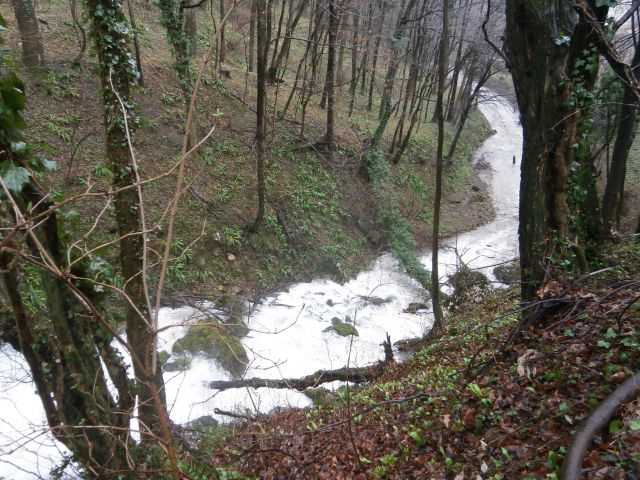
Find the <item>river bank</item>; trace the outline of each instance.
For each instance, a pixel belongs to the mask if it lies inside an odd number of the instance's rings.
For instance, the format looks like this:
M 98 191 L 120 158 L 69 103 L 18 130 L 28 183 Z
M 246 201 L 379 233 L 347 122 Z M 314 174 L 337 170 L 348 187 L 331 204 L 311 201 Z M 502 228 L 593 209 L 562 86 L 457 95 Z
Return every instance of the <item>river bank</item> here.
M 245 377 L 287 378 L 300 376 L 322 368 L 366 365 L 379 359 L 383 353 L 380 344 L 388 332 L 393 341 L 420 336 L 430 329 L 431 317 L 428 309 L 415 313 L 405 312 L 410 303 L 424 302 L 426 292 L 405 274 L 388 254 L 383 254 L 367 269 L 345 283 L 323 278 L 293 285 L 286 291 L 264 299 L 263 303 L 251 305 L 247 322 L 251 333 L 241 341 L 249 358 Z M 475 247 L 488 249 L 482 255 L 464 260 L 475 266 L 482 257 L 492 264 L 504 257 L 512 258 L 513 252 L 508 246 L 514 234 L 503 221 L 515 214 L 506 207 L 512 206 L 517 184 L 513 179 L 518 177 L 511 163 L 513 145 L 501 143 L 517 141 L 517 127 L 512 110 L 499 103 L 481 105 L 483 112 L 490 120 L 496 132 L 476 153 L 477 158 L 484 156 L 496 168 L 500 163 L 499 175 L 492 175 L 488 168 L 481 173 L 490 183 L 498 218 L 475 236 L 471 232 L 448 241 L 443 250 L 442 261 L 443 273 L 455 267 L 457 261 L 453 246 L 458 245 L 468 252 Z M 238 389 L 221 392 L 211 391 L 206 385 L 207 381 L 231 379 L 233 375 L 210 358 L 195 356 L 181 369 L 164 373 L 172 420 L 182 423 L 213 413 L 215 409 L 266 412 L 277 406 L 302 407 L 311 405 L 311 399 L 300 392 L 268 389 Z M 5 347 L 3 370 L 6 374 L 5 389 L 13 391 L 13 397 L 22 399 L 17 406 L 8 397 L 1 398 L 4 411 L 16 411 L 14 416 L 24 419 L 17 425 L 9 425 L 2 431 L 10 446 L 18 437 L 32 436 L 39 439 L 38 448 L 33 451 L 24 448 L 8 457 L 12 463 L 32 466 L 36 454 L 43 468 L 59 459 L 59 446 L 41 432 L 46 431 L 39 402 L 29 384 L 17 384 L 9 379 L 17 378 L 16 369 L 24 369 L 23 361 Z M 190 325 L 214 315 L 225 315 L 208 304 L 201 303 L 198 308 L 186 307 L 175 309 L 163 308 L 160 314 L 160 328 L 166 328 L 159 336 L 159 349 L 172 354 L 168 361 L 182 357 L 174 348 L 175 342 L 186 335 Z M 354 323 L 358 336 L 343 337 L 328 329 L 336 318 L 343 323 Z M 512 181 L 502 178 L 505 172 L 511 172 Z M 428 255 L 421 259 L 427 265 L 430 261 Z M 19 469 L 12 470 L 18 475 Z

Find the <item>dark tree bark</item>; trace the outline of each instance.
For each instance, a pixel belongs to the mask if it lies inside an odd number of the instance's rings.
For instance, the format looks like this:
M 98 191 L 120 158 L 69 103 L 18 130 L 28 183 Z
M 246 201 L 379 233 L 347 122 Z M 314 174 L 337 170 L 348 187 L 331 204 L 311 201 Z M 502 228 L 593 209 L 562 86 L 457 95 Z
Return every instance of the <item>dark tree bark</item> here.
M 138 86 L 144 86 L 144 78 L 142 68 L 141 55 L 138 35 L 137 30 L 137 26 L 133 9 L 131 4 L 131 0 L 127 0 L 127 5 L 128 9 L 129 17 L 133 31 L 133 37 L 134 49 L 136 61 L 136 65 L 138 73 Z M 75 0 L 72 0 L 72 3 L 75 4 Z
M 481 89 L 490 77 L 493 60 L 491 59 L 487 61 L 484 69 L 476 82 L 476 85 L 470 97 L 465 100 L 455 134 L 445 159 L 445 166 L 451 166 L 453 162 L 453 157 L 456 151 L 457 145 L 472 107 L 475 101 L 478 97 Z
M 329 151 L 333 150 L 335 146 L 335 135 L 334 131 L 335 113 L 335 78 L 336 56 L 336 45 L 339 22 L 338 14 L 339 10 L 335 0 L 329 0 L 329 16 L 328 39 L 328 54 L 326 80 L 327 104 L 327 110 L 326 131 L 324 141 Z M 341 10 L 345 5 L 341 5 Z
M 226 50 L 225 29 L 225 25 L 221 22 L 225 16 L 226 12 L 225 5 L 225 0 L 219 0 L 220 30 L 220 38 L 219 53 L 218 57 L 219 59 L 219 63 L 222 63 L 226 61 L 227 54 Z
M 283 64 L 289 55 L 292 37 L 306 7 L 306 0 L 301 0 L 299 3 L 294 15 L 288 19 L 287 25 L 282 45 L 275 60 L 269 68 L 268 76 L 269 82 L 276 82 L 279 77 L 279 71 L 282 67 Z
M 439 244 L 440 210 L 442 191 L 442 177 L 443 163 L 445 118 L 444 109 L 444 95 L 445 83 L 448 72 L 449 44 L 448 33 L 449 5 L 448 0 L 443 0 L 442 23 L 442 33 L 440 45 L 438 68 L 438 85 L 436 105 L 436 110 L 438 121 L 438 138 L 436 158 L 436 181 L 433 211 L 432 252 L 431 291 L 435 325 L 440 325 L 443 319 L 443 315 L 440 298 L 438 255 Z
M 115 194 L 115 212 L 120 244 L 120 265 L 124 282 L 123 291 L 130 300 L 127 304 L 126 315 L 127 340 L 138 361 L 132 362 L 138 390 L 140 419 L 142 424 L 152 432 L 160 431 L 162 423 L 168 418 L 164 403 L 164 384 L 161 370 L 154 358 L 155 342 L 149 341 L 155 336 L 144 288 L 143 249 L 143 237 L 136 189 L 130 188 Z M 100 9 L 122 12 L 118 0 L 87 0 L 87 6 L 92 22 L 93 33 L 100 66 L 106 141 L 106 155 L 114 175 L 113 186 L 118 189 L 136 184 L 135 167 L 132 159 L 124 126 L 123 115 L 131 115 L 129 111 L 122 112 L 116 92 L 128 109 L 133 103 L 130 95 L 133 73 L 126 61 L 115 61 L 122 48 L 128 47 L 130 39 L 117 31 L 96 12 Z
M 354 9 L 352 12 L 353 20 L 352 54 L 351 57 L 351 80 L 349 93 L 350 97 L 349 104 L 349 117 L 351 117 L 354 108 L 358 78 L 358 61 L 359 23 L 360 15 L 358 11 Z
M 611 159 L 611 164 L 603 197 L 602 204 L 603 228 L 605 232 L 610 232 L 614 223 L 615 214 L 622 202 L 622 196 L 626 174 L 626 165 L 629 152 L 635 137 L 635 129 L 638 106 L 633 94 L 629 88 L 625 88 L 620 115 L 620 120 Z M 632 66 L 636 79 L 640 81 L 640 71 L 637 67 L 640 63 L 640 46 L 636 45 Z
M 197 8 L 187 8 L 184 17 L 185 26 L 184 27 L 185 34 L 187 38 L 188 49 L 187 50 L 190 56 L 197 54 Z
M 253 73 L 254 69 L 255 43 L 256 31 L 257 5 L 257 0 L 251 0 L 251 8 L 249 28 L 249 35 L 248 58 L 248 71 Z
M 255 220 L 252 226 L 252 231 L 257 232 L 264 221 L 266 188 L 265 183 L 264 161 L 265 153 L 266 125 L 266 74 L 269 43 L 268 10 L 271 4 L 265 0 L 257 0 L 257 72 L 256 137 L 257 177 L 258 208 Z
M 312 374 L 300 378 L 286 379 L 265 379 L 255 378 L 226 381 L 213 381 L 208 384 L 209 388 L 219 390 L 225 390 L 235 388 L 262 388 L 291 389 L 302 391 L 308 388 L 314 388 L 325 383 L 335 381 L 348 381 L 354 383 L 360 383 L 369 382 L 380 376 L 383 372 L 383 363 L 379 363 L 369 367 L 353 368 L 342 368 L 334 370 L 320 370 Z
M 372 111 L 373 103 L 373 96 L 376 77 L 378 61 L 378 59 L 380 52 L 380 47 L 382 38 L 382 34 L 381 32 L 384 25 L 385 18 L 387 9 L 387 4 L 383 2 L 381 16 L 379 24 L 379 28 L 376 36 L 375 45 L 373 51 L 373 55 L 370 79 L 368 99 L 367 106 L 367 111 Z
M 32 0 L 12 0 L 13 7 L 17 23 L 21 41 L 22 49 L 22 60 L 25 68 L 32 69 L 39 69 L 45 67 L 45 61 L 44 50 L 34 6 Z
M 393 91 L 397 72 L 401 59 L 399 44 L 403 34 L 404 30 L 410 19 L 410 15 L 413 10 L 417 0 L 408 0 L 406 7 L 400 10 L 399 17 L 394 30 L 394 40 L 391 52 L 391 56 L 386 74 L 382 97 L 381 110 L 381 118 L 391 115 Z
M 268 81 L 271 82 L 276 82 L 276 78 L 275 74 L 272 79 L 272 68 L 275 64 L 279 48 L 284 21 L 285 12 L 287 3 L 287 0 L 282 0 L 282 1 L 276 34 L 274 41 L 274 45 L 270 65 L 267 73 Z
M 452 76 L 450 92 L 446 116 L 447 121 L 453 121 L 454 115 L 459 77 L 462 67 L 462 61 L 463 45 L 466 40 L 465 37 L 468 21 L 468 17 L 470 10 L 470 4 L 469 0 L 465 0 L 465 8 L 461 22 L 456 57 L 454 63 L 454 68 Z
M 588 112 L 569 102 L 576 81 L 588 92 L 593 88 L 597 71 L 597 59 L 593 70 L 578 69 L 574 63 L 579 59 L 584 60 L 594 40 L 591 29 L 583 20 L 579 22 L 570 2 L 563 0 L 557 5 L 541 4 L 528 0 L 507 0 L 506 49 L 520 110 L 524 136 L 522 163 L 519 237 L 523 300 L 527 301 L 535 298 L 537 290 L 545 275 L 544 259 L 552 247 L 550 243 L 554 238 L 579 248 L 574 241 L 575 235 L 570 232 L 570 205 L 567 194 L 571 165 L 576 160 L 574 146 L 578 141 L 580 121 Z M 607 7 L 596 9 L 600 22 L 606 17 Z

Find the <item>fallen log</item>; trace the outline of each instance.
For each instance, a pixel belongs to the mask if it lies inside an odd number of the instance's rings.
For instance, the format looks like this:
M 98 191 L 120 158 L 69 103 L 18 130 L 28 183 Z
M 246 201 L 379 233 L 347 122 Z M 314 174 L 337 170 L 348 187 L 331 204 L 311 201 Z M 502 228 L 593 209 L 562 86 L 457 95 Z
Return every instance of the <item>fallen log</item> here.
M 320 370 L 310 375 L 294 379 L 267 379 L 255 378 L 225 381 L 213 381 L 208 384 L 209 388 L 219 390 L 224 390 L 236 388 L 261 388 L 290 389 L 302 391 L 308 388 L 313 388 L 323 383 L 335 381 L 346 381 L 357 384 L 371 381 L 382 374 L 384 362 L 380 362 L 376 364 L 368 367 L 354 368 L 343 368 L 332 370 Z

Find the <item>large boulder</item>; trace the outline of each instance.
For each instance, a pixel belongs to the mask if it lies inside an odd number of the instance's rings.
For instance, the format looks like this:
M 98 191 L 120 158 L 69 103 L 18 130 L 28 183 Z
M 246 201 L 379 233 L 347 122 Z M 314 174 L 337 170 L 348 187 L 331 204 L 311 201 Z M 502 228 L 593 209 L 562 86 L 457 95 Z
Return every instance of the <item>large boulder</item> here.
M 185 336 L 175 342 L 172 350 L 175 355 L 202 355 L 215 360 L 235 377 L 240 377 L 244 372 L 248 363 L 247 353 L 239 340 L 228 331 L 215 319 L 209 318 L 196 325 L 191 326 Z
M 479 271 L 473 270 L 464 264 L 462 264 L 461 268 L 454 274 L 450 277 L 449 282 L 453 288 L 453 292 L 447 299 L 447 305 L 451 310 L 455 310 L 463 305 L 467 303 L 477 303 L 482 300 L 485 295 L 492 289 L 491 283 L 487 277 Z
M 508 285 L 514 285 L 520 282 L 520 271 L 519 262 L 515 261 L 494 268 L 493 272 L 499 282 Z

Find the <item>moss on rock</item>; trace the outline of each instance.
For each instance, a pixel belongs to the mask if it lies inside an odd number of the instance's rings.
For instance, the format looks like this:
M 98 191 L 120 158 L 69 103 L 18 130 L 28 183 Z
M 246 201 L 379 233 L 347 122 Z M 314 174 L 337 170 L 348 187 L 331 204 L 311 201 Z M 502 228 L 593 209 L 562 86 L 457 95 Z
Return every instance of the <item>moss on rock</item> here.
M 171 355 L 170 353 L 164 350 L 163 350 L 158 353 L 157 361 L 160 366 L 162 366 L 167 363 Z
M 494 275 L 496 276 L 497 280 L 504 284 L 509 285 L 513 285 L 517 284 L 520 280 L 520 268 L 518 262 L 512 262 L 507 264 L 496 267 L 493 271 Z
M 174 354 L 187 354 L 195 355 L 202 354 L 207 357 L 216 360 L 220 365 L 231 373 L 236 377 L 242 375 L 248 363 L 248 358 L 245 350 L 239 340 L 223 328 L 217 320 L 213 319 L 207 319 L 199 324 L 191 326 L 186 335 L 174 343 L 173 350 Z
M 341 322 L 333 322 L 332 320 L 333 325 L 323 330 L 323 332 L 330 332 L 332 331 L 343 337 L 354 335 L 355 336 L 360 336 L 357 330 L 354 326 L 349 323 Z
M 161 366 L 164 372 L 172 372 L 183 371 L 189 368 L 191 364 L 191 358 L 185 357 L 180 357 L 171 362 L 167 362 Z

